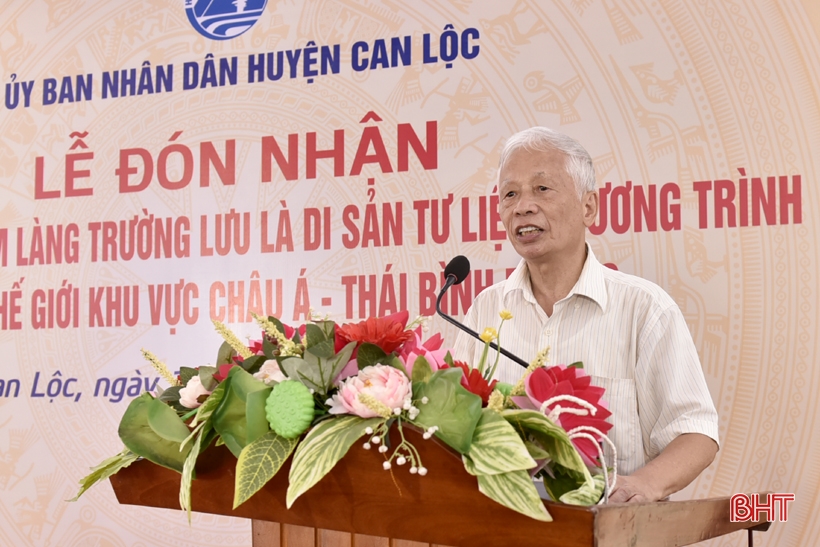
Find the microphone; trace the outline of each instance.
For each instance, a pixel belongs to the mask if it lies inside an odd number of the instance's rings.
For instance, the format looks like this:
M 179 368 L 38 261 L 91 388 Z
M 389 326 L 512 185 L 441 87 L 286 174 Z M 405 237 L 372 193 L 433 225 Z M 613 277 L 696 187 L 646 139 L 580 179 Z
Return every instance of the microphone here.
M 451 286 L 459 284 L 464 281 L 469 274 L 470 270 L 470 264 L 468 259 L 462 255 L 458 255 L 451 260 L 444 269 L 445 283 L 437 297 L 436 306 L 436 311 L 441 317 L 450 323 L 483 343 L 478 333 L 464 325 L 442 311 L 440 305 L 444 294 L 448 291 Z M 525 368 L 529 366 L 527 362 L 504 349 L 497 346 L 494 342 L 490 342 L 489 346 L 508 358 Z

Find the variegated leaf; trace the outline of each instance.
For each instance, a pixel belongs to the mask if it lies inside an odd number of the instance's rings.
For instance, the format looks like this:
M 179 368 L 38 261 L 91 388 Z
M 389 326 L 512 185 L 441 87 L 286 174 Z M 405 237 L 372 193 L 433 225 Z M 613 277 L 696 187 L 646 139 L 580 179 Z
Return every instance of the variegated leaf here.
M 493 475 L 478 475 L 478 482 L 480 492 L 502 505 L 531 518 L 546 522 L 552 522 L 552 517 L 547 511 L 527 471 L 521 470 Z
M 485 408 L 474 432 L 471 446 L 467 455 L 473 464 L 469 473 L 477 475 L 492 475 L 514 471 L 531 469 L 537 465 L 535 461 L 529 454 L 525 444 L 512 426 L 494 410 Z
M 559 497 L 559 501 L 563 503 L 575 505 L 586 506 L 594 505 L 600 500 L 604 490 L 605 485 L 604 476 L 599 474 L 593 476 L 594 488 L 585 483 L 577 489 L 566 493 Z
M 564 429 L 554 423 L 542 413 L 531 410 L 505 410 L 501 414 L 516 430 L 529 432 L 549 454 L 552 460 L 579 475 L 591 488 L 593 485 L 592 476 L 572 442 Z
M 365 434 L 366 427 L 374 428 L 385 419 L 379 418 L 364 419 L 354 416 L 343 416 L 334 419 L 321 422 L 312 429 L 300 444 L 295 453 L 289 476 L 289 486 L 287 494 L 287 507 L 290 508 L 296 499 L 322 479 L 347 452 L 352 445 Z
M 243 448 L 236 466 L 235 493 L 233 504 L 234 509 L 246 501 L 267 483 L 280 469 L 296 446 L 299 439 L 287 439 L 278 435 L 274 431 L 270 431 Z

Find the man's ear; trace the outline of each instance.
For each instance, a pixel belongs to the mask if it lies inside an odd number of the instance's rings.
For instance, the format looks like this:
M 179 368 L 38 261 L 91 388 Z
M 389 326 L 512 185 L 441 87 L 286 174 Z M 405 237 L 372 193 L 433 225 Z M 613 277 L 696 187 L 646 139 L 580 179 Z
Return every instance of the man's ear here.
M 599 194 L 596 188 L 596 190 L 585 192 L 581 200 L 583 212 L 584 225 L 588 228 L 597 221 L 598 217 L 599 198 Z

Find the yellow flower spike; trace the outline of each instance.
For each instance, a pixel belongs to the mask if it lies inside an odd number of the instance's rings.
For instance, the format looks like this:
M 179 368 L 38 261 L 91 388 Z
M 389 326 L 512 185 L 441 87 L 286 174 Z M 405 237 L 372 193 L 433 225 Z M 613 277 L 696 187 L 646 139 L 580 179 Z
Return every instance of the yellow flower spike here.
M 389 407 L 381 402 L 371 395 L 366 393 L 359 393 L 358 397 L 359 401 L 365 405 L 368 408 L 382 417 L 388 419 L 394 414 Z
M 240 355 L 245 359 L 252 357 L 254 355 L 245 344 L 242 343 L 236 335 L 225 326 L 222 322 L 213 319 L 213 323 L 216 330 L 231 347 Z
M 525 387 L 524 388 L 525 379 L 535 370 L 544 366 L 546 362 L 550 349 L 549 345 L 548 347 L 538 353 L 536 357 L 528 367 L 518 382 L 513 388 L 510 394 L 512 396 L 522 396 L 526 394 Z
M 502 310 L 499 314 L 500 318 L 503 320 L 511 320 L 513 317 L 512 313 L 508 310 Z
M 494 328 L 488 327 L 484 329 L 484 330 L 480 336 L 481 340 L 485 342 L 485 343 L 489 343 L 493 340 L 497 338 L 499 332 Z
M 255 320 L 263 329 L 268 336 L 276 340 L 279 347 L 279 355 L 283 357 L 297 355 L 301 355 L 297 347 L 297 344 L 286 338 L 284 334 L 280 332 L 274 323 L 265 317 L 260 316 L 253 312 L 250 313 Z M 307 342 L 303 339 L 303 345 Z
M 491 394 L 488 401 L 488 408 L 497 412 L 501 412 L 504 408 L 505 398 L 501 392 L 494 390 Z
M 164 363 L 159 360 L 153 353 L 144 349 L 140 349 L 145 359 L 148 360 L 161 376 L 168 382 L 170 386 L 177 386 L 181 385 Z

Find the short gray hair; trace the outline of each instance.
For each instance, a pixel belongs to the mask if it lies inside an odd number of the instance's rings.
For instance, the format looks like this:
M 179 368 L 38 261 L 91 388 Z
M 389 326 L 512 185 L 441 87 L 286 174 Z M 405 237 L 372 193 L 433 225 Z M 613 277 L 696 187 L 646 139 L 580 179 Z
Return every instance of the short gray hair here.
M 575 182 L 579 197 L 585 193 L 596 189 L 596 179 L 592 159 L 584 147 L 573 138 L 545 127 L 536 126 L 516 133 L 507 140 L 500 156 L 499 167 L 499 173 L 512 153 L 520 148 L 524 148 L 528 150 L 545 152 L 554 149 L 566 154 L 566 170 Z

